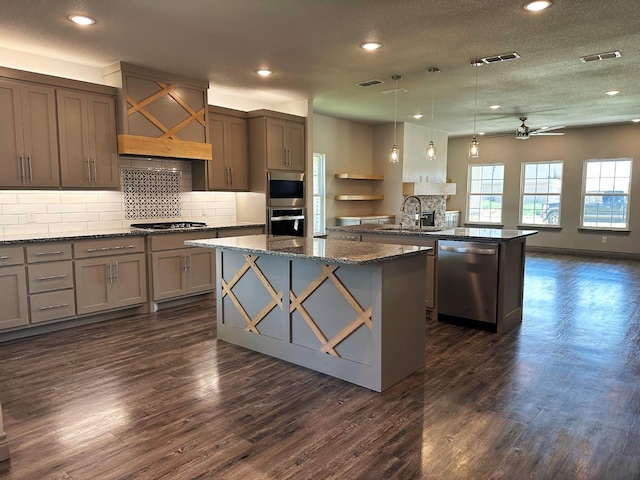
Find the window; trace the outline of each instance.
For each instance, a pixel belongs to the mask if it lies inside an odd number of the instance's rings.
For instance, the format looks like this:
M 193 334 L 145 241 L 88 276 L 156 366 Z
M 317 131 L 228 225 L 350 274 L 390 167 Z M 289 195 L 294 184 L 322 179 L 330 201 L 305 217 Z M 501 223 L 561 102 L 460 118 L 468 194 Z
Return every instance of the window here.
M 560 225 L 560 215 L 563 162 L 556 161 L 554 162 L 540 162 L 530 163 L 526 162 L 522 164 L 521 213 L 520 222 L 524 224 L 539 224 Z
M 326 219 L 325 206 L 325 155 L 320 153 L 313 153 L 313 232 L 314 236 L 323 235 L 325 234 Z
M 468 200 L 468 221 L 480 223 L 500 223 L 502 216 L 502 206 L 504 175 L 504 164 L 490 164 L 486 165 L 469 165 Z
M 628 212 L 632 159 L 586 160 L 584 166 L 583 197 L 581 216 L 581 227 L 608 228 L 628 228 Z

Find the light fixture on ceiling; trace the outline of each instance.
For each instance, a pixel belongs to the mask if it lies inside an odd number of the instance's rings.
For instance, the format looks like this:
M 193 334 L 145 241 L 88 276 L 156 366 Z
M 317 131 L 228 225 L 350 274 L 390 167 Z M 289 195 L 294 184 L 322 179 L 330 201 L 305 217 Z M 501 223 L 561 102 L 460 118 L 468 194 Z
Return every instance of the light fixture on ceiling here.
M 96 20 L 91 17 L 86 16 L 84 15 L 72 14 L 67 17 L 70 21 L 76 24 L 85 26 L 90 25 L 96 24 Z
M 500 108 L 502 106 L 498 105 L 490 105 L 489 108 L 493 110 L 496 110 Z
M 265 77 L 269 76 L 273 74 L 273 72 L 272 70 L 263 68 L 264 69 L 259 69 L 254 72 L 260 76 Z
M 533 1 L 526 3 L 523 7 L 524 9 L 528 11 L 535 12 L 543 10 L 549 8 L 552 4 L 553 3 L 549 0 L 535 0 L 537 1 Z
M 479 157 L 479 143 L 476 137 L 476 123 L 477 105 L 477 101 L 478 79 L 477 68 L 483 65 L 483 62 L 480 60 L 476 60 L 471 63 L 472 66 L 476 68 L 475 79 L 475 85 L 474 108 L 473 136 L 469 147 L 469 158 L 475 158 Z
M 606 94 L 609 96 L 615 96 L 619 94 L 621 92 L 618 90 L 611 90 L 606 92 Z
M 399 161 L 400 151 L 397 145 L 397 102 L 398 86 L 398 82 L 403 77 L 400 75 L 394 75 L 390 78 L 395 82 L 395 93 L 394 116 L 394 142 L 392 147 L 390 151 L 390 163 L 398 163 Z
M 365 50 L 370 51 L 374 51 L 381 48 L 382 44 L 378 42 L 365 42 L 361 44 L 360 43 L 360 47 Z
M 430 141 L 427 147 L 426 152 L 426 156 L 428 160 L 436 160 L 436 147 L 433 141 L 433 134 L 434 112 L 434 90 L 432 85 L 431 106 L 431 130 Z M 428 72 L 433 75 L 441 72 L 439 68 L 429 68 Z
M 631 120 L 631 122 L 636 123 L 640 123 L 640 118 L 635 118 Z
M 423 116 L 423 114 L 414 114 L 413 117 L 414 119 L 418 120 L 422 118 Z

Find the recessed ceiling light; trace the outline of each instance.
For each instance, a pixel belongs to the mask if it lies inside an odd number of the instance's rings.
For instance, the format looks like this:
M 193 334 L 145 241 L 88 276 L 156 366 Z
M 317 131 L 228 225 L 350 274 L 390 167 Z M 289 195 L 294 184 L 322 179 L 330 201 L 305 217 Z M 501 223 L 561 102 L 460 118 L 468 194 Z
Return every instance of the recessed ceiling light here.
M 487 133 L 485 132 L 478 132 L 477 134 L 481 136 L 485 135 Z
M 551 6 L 552 2 L 549 0 L 536 0 L 538 1 L 533 1 L 526 4 L 523 7 L 525 10 L 534 12 L 543 10 Z
M 254 72 L 260 76 L 266 77 L 272 75 L 273 73 L 273 71 L 269 69 L 259 69 Z
M 96 23 L 96 20 L 90 17 L 82 15 L 78 15 L 74 14 L 73 15 L 69 15 L 68 18 L 70 21 L 79 25 L 92 25 Z
M 421 119 L 423 116 L 423 114 L 414 114 L 413 117 L 415 119 Z
M 619 94 L 621 92 L 618 90 L 611 90 L 606 92 L 606 94 L 610 96 L 615 96 Z
M 547 126 L 543 126 L 538 129 L 542 130 L 546 130 L 550 128 Z
M 640 123 L 640 118 L 636 118 L 634 119 L 630 120 L 634 123 Z
M 369 51 L 373 51 L 381 48 L 382 44 L 378 42 L 365 42 L 360 45 L 360 47 L 364 49 Z
M 499 109 L 502 106 L 498 105 L 490 105 L 489 108 L 493 110 Z

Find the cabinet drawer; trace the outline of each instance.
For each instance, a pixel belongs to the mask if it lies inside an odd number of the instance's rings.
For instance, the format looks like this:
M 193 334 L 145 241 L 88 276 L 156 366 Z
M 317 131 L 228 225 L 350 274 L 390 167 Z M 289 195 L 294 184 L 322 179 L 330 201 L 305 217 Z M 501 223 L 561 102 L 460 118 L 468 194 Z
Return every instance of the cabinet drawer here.
M 155 251 L 177 249 L 181 249 L 185 248 L 184 242 L 187 240 L 191 240 L 209 238 L 216 238 L 218 233 L 214 230 L 210 230 L 204 231 L 182 233 L 170 233 L 150 236 L 150 241 L 151 251 Z
M 224 238 L 238 236 L 242 236 L 257 235 L 264 234 L 264 228 L 260 227 L 252 228 L 254 227 L 249 227 L 245 228 L 239 228 L 223 229 L 218 231 L 218 238 Z
M 128 237 L 111 238 L 105 239 L 74 242 L 73 246 L 75 258 L 87 258 L 135 253 L 144 253 L 144 237 L 140 236 L 126 236 Z
M 28 265 L 29 293 L 37 293 L 70 288 L 74 287 L 73 278 L 73 268 L 71 260 L 61 262 L 53 262 L 35 265 Z
M 23 247 L 0 247 L 0 267 L 2 266 L 19 265 L 24 263 L 24 254 Z
M 70 290 L 65 290 L 47 293 L 43 293 L 30 296 L 30 302 L 31 322 L 35 323 L 69 317 L 75 315 L 75 307 L 74 292 L 71 288 Z
M 72 258 L 72 250 L 71 243 L 67 242 L 61 243 L 56 242 L 52 243 L 47 243 L 32 245 L 26 247 L 27 263 L 33 263 L 46 262 L 60 260 L 68 260 Z

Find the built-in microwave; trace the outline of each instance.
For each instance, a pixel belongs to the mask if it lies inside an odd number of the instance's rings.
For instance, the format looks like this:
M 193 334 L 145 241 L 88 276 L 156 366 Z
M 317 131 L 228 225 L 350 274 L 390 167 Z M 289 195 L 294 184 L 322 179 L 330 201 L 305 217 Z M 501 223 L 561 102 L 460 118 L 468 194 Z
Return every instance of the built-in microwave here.
M 268 185 L 267 186 L 267 199 L 269 207 L 286 207 L 305 206 L 304 196 L 305 192 L 304 179 L 304 173 L 298 172 L 270 171 L 267 174 Z

